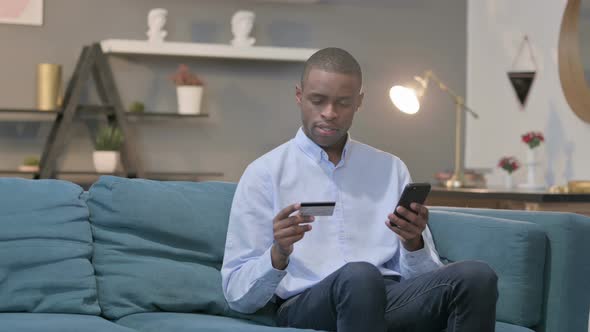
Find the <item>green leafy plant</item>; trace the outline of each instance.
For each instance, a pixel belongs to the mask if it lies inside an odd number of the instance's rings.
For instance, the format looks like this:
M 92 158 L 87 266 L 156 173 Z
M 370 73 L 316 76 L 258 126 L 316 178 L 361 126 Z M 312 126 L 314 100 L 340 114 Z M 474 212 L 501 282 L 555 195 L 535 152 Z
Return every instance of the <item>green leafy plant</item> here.
M 40 161 L 38 157 L 34 156 L 27 156 L 23 161 L 23 165 L 28 166 L 38 166 L 40 165 Z
M 99 129 L 98 133 L 96 138 L 95 147 L 97 151 L 117 151 L 121 148 L 124 138 L 119 128 L 115 127 L 107 126 Z
M 145 111 L 145 107 L 144 103 L 137 101 L 135 101 L 130 105 L 129 110 L 131 112 L 141 113 Z

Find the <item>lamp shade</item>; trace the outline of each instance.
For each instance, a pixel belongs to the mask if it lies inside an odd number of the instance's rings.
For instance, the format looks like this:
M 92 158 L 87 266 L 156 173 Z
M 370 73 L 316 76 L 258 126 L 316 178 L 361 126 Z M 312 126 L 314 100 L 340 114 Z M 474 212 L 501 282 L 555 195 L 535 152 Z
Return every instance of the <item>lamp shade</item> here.
M 391 88 L 389 94 L 391 100 L 394 105 L 401 111 L 408 114 L 414 114 L 418 112 L 420 108 L 420 103 L 416 91 L 413 89 L 397 85 Z

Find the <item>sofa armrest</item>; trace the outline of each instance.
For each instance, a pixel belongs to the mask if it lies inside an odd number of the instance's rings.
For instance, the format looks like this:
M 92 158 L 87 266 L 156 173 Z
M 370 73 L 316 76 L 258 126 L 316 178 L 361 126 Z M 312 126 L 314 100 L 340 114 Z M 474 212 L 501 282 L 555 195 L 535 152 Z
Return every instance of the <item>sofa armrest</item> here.
M 536 224 L 544 230 L 548 238 L 548 246 L 546 262 L 544 292 L 544 318 L 537 330 L 546 332 L 561 331 L 585 331 L 588 326 L 588 311 L 590 307 L 590 288 L 588 284 L 590 277 L 590 218 L 585 216 L 571 213 L 489 209 L 442 207 L 434 207 L 430 210 L 464 213 L 525 221 Z
M 501 321 L 524 326 L 534 326 L 539 323 L 542 315 L 543 283 L 543 278 L 546 244 L 546 236 L 543 230 L 537 225 L 530 223 L 505 219 L 443 211 L 431 210 L 429 223 L 434 239 L 436 248 L 443 261 L 478 260 L 486 262 L 495 270 L 498 275 L 499 298 L 497 308 L 497 318 Z

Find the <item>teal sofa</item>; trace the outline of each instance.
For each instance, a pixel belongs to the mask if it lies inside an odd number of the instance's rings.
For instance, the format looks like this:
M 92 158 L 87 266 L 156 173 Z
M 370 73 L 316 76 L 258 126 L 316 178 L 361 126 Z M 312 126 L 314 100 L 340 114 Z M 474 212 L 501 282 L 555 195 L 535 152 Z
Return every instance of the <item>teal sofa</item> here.
M 301 331 L 273 327 L 274 304 L 270 303 L 255 314 L 247 315 L 230 310 L 223 296 L 220 275 L 228 217 L 236 184 L 216 182 L 166 182 L 103 176 L 87 192 L 74 183 L 57 180 L 0 179 L 0 331 L 47 332 L 90 331 L 94 332 L 273 331 Z M 448 262 L 465 259 L 476 259 L 488 262 L 499 274 L 498 331 L 585 331 L 590 299 L 587 283 L 590 279 L 589 259 L 590 247 L 583 239 L 590 239 L 590 219 L 571 214 L 514 212 L 493 210 L 460 210 L 432 208 L 430 225 L 441 258 Z

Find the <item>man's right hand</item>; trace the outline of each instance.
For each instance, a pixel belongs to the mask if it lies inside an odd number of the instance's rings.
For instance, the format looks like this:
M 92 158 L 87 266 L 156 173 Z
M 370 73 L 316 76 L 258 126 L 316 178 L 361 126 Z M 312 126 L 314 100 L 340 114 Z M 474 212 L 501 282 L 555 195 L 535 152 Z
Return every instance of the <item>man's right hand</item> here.
M 296 203 L 288 206 L 279 212 L 273 220 L 274 243 L 271 250 L 271 258 L 272 264 L 275 269 L 284 270 L 288 263 L 288 259 L 292 252 L 294 247 L 293 244 L 303 238 L 305 233 L 312 229 L 312 225 L 307 224 L 314 221 L 314 216 L 304 216 L 297 214 L 298 215 L 289 216 L 300 209 L 300 203 Z

